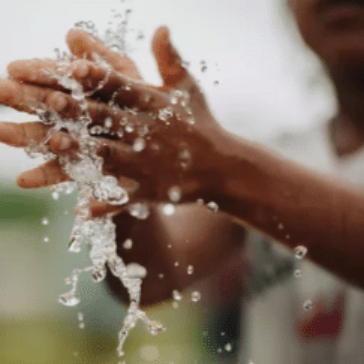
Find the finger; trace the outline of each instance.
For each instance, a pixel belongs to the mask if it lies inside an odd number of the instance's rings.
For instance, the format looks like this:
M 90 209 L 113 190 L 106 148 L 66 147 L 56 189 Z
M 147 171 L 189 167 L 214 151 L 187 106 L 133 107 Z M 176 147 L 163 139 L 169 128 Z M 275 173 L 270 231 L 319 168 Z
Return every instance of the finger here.
M 54 111 L 64 118 L 78 118 L 81 114 L 81 109 L 79 103 L 67 94 L 47 88 L 31 85 L 22 84 L 16 80 L 0 79 L 0 103 L 20 111 L 24 111 L 28 113 L 34 114 L 36 109 L 48 110 L 49 109 Z M 115 133 L 121 131 L 121 126 L 131 125 L 136 126 L 142 117 L 144 124 L 148 123 L 149 119 L 146 115 L 140 116 L 135 113 L 114 108 L 104 103 L 89 99 L 88 101 L 90 116 L 94 124 L 104 125 L 107 118 L 112 118 L 112 126 L 111 131 Z M 6 143 L 15 143 L 15 146 L 27 146 L 22 144 L 28 142 L 30 138 L 20 139 L 28 134 L 17 134 L 17 132 L 23 132 L 23 126 L 8 126 L 0 140 Z M 132 132 L 125 132 L 125 140 L 130 141 L 135 139 L 136 134 Z M 28 131 L 37 133 L 42 131 L 40 126 L 34 126 Z M 39 138 L 34 137 L 35 141 L 39 141 Z
M 123 207 L 112 205 L 94 199 L 90 201 L 90 214 L 91 218 L 99 218 L 112 214 L 117 214 L 122 212 L 126 210 L 125 209 L 124 205 Z
M 70 181 L 69 177 L 64 171 L 58 160 L 53 160 L 47 162 L 36 168 L 25 172 L 18 176 L 17 181 L 19 187 L 27 189 L 31 189 L 51 186 L 63 182 Z
M 49 131 L 49 127 L 39 122 L 20 123 L 4 122 L 0 122 L 0 142 L 15 147 L 24 147 L 28 146 L 32 142 L 39 143 L 43 141 Z
M 53 136 L 48 142 L 50 151 L 56 154 L 61 154 L 65 152 L 69 153 L 73 151 L 75 151 L 79 149 L 79 145 L 77 141 L 72 138 L 68 133 L 63 132 L 59 132 Z
M 118 107 L 112 107 L 103 102 L 90 99 L 88 99 L 88 110 L 92 123 L 90 127 L 91 134 L 95 135 L 114 136 L 122 139 L 127 142 L 133 142 L 139 135 L 139 133 L 144 133 L 146 129 L 145 128 L 152 124 L 153 120 L 148 114 L 129 110 L 123 110 Z M 55 111 L 61 116 L 67 118 L 76 119 L 81 113 L 80 104 L 69 95 L 60 92 L 56 92 L 47 99 L 47 106 L 51 109 Z M 101 126 L 98 131 L 92 127 L 97 125 Z
M 140 153 L 135 152 L 132 147 L 125 143 L 118 141 L 111 140 L 105 139 L 100 138 L 100 145 L 98 150 L 98 154 L 102 157 L 104 161 L 103 166 L 103 173 L 108 175 L 112 175 L 119 179 L 123 176 L 124 177 L 134 180 L 139 180 L 143 176 L 143 172 L 141 169 L 141 164 Z
M 139 73 L 135 64 L 129 57 L 120 53 L 112 51 L 109 47 L 105 46 L 101 41 L 78 29 L 73 29 L 68 32 L 66 39 L 71 52 L 78 57 L 90 60 L 94 60 L 94 53 L 95 53 L 108 63 L 115 71 L 122 73 L 132 79 L 139 80 L 143 80 Z
M 139 154 L 133 150 L 133 148 L 124 142 L 101 138 L 97 138 L 97 154 L 102 157 L 104 161 L 103 166 L 103 170 L 104 174 L 116 176 L 118 179 L 122 178 L 122 186 L 129 191 L 134 193 L 138 186 L 135 183 L 132 179 L 141 174 L 138 168 L 140 163 Z M 77 151 L 79 148 L 79 143 L 73 139 L 68 133 L 60 132 L 50 139 L 50 150 L 54 153 L 59 154 L 67 152 L 68 154 Z
M 53 90 L 49 88 L 27 84 L 23 84 L 16 80 L 4 79 L 0 79 L 0 103 L 6 106 L 11 107 L 17 110 L 33 114 L 34 114 L 38 108 L 43 110 L 49 108 L 61 114 L 65 117 L 77 116 L 79 114 L 80 108 L 77 102 L 68 95 L 58 91 Z
M 126 205 L 120 206 L 111 205 L 105 202 L 100 201 L 93 199 L 90 203 L 90 214 L 92 218 L 102 217 L 108 214 L 115 214 L 120 213 L 124 211 L 128 211 L 130 206 Z M 129 178 L 123 177 L 119 178 L 119 186 L 126 190 L 129 196 L 129 201 L 134 200 L 136 197 L 139 186 L 137 182 Z
M 20 60 L 14 61 L 9 64 L 7 68 L 9 76 L 21 82 L 36 84 L 40 86 L 44 86 L 58 90 L 64 90 L 64 88 L 58 84 L 58 80 L 54 76 L 57 71 L 58 65 L 57 61 L 51 60 L 46 60 L 36 59 L 34 60 Z
M 39 104 L 46 104 L 48 99 L 55 91 L 45 88 L 32 85 L 22 84 L 15 80 L 4 79 L 0 79 L 0 103 L 6 106 L 11 107 L 17 110 L 33 114 L 36 111 L 33 111 L 41 105 Z
M 189 88 L 195 85 L 195 82 L 186 69 L 182 64 L 182 59 L 170 41 L 170 34 L 167 27 L 160 27 L 156 32 L 153 40 L 152 47 L 164 85 L 165 88 Z
M 121 107 L 136 108 L 142 111 L 146 110 L 155 111 L 167 106 L 169 101 L 167 96 L 156 88 L 140 82 L 135 81 L 112 70 L 108 70 L 104 67 L 99 66 L 89 61 L 83 60 L 79 60 L 71 64 L 71 70 L 74 78 L 82 84 L 87 92 L 97 89 L 100 84 L 104 84 L 102 88 L 95 93 L 106 102 L 112 99 L 115 103 Z

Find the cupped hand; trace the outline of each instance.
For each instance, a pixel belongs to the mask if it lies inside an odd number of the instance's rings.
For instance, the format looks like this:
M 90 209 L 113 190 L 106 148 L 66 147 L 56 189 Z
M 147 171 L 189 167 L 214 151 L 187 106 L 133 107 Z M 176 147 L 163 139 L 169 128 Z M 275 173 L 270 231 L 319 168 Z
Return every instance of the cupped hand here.
M 183 66 L 180 58 L 171 44 L 168 29 L 160 28 L 156 33 L 153 43 L 153 49 L 163 81 L 163 87 L 152 86 L 138 80 L 133 80 L 113 70 L 108 75 L 108 70 L 87 60 L 79 60 L 71 65 L 72 76 L 84 86 L 86 92 L 93 89 L 108 76 L 108 81 L 103 89 L 99 91 L 99 97 L 105 101 L 112 99 L 114 104 L 117 105 L 122 119 L 127 119 L 133 130 L 143 126 L 145 133 L 141 136 L 137 133 L 128 140 L 105 141 L 99 150 L 105 161 L 105 172 L 118 177 L 125 176 L 138 182 L 142 197 L 149 200 L 160 202 L 168 199 L 168 191 L 172 188 L 178 186 L 182 193 L 182 202 L 188 202 L 200 197 L 209 198 L 222 187 L 223 180 L 216 171 L 223 160 L 223 137 L 224 132 L 211 115 L 201 91 L 193 78 Z M 64 104 L 68 110 L 77 110 L 77 105 L 68 95 L 63 95 Z
M 94 125 L 104 123 L 106 118 L 112 118 L 112 124 L 108 138 L 99 137 L 100 145 L 99 153 L 104 157 L 104 172 L 120 178 L 128 177 L 128 181 L 135 180 L 133 190 L 138 190 L 139 198 L 159 201 L 167 199 L 167 190 L 175 185 L 180 187 L 185 201 L 211 193 L 220 186 L 221 182 L 214 172 L 214 166 L 219 163 L 217 150 L 220 143 L 221 129 L 210 113 L 204 98 L 195 81 L 183 66 L 180 58 L 171 44 L 168 29 L 159 28 L 153 40 L 153 49 L 163 81 L 163 87 L 152 86 L 143 82 L 135 66 L 129 58 L 120 56 L 83 32 L 74 30 L 69 33 L 67 39 L 70 49 L 77 58 L 70 65 L 73 77 L 83 85 L 86 92 L 97 90 L 89 100 L 89 112 Z M 22 111 L 34 113 L 34 105 L 41 104 L 67 118 L 77 117 L 80 111 L 78 103 L 58 85 L 58 81 L 49 75 L 49 70 L 55 71 L 57 64 L 54 60 L 15 61 L 7 68 L 12 79 L 0 81 L 0 101 L 6 105 Z M 0 141 L 15 146 L 23 147 L 32 141 L 41 142 L 46 135 L 48 127 L 40 123 L 11 124 L 3 123 L 0 127 Z M 27 171 L 18 178 L 19 186 L 26 188 L 34 188 L 52 185 L 70 179 L 63 171 L 59 162 L 55 159 L 31 171 Z M 61 132 L 50 138 L 48 143 L 51 151 L 58 155 L 77 152 L 78 141 L 71 139 L 68 134 Z M 111 64 L 111 71 L 91 61 L 95 53 Z M 102 89 L 96 89 L 103 80 L 108 80 Z M 113 106 L 109 103 L 112 98 Z

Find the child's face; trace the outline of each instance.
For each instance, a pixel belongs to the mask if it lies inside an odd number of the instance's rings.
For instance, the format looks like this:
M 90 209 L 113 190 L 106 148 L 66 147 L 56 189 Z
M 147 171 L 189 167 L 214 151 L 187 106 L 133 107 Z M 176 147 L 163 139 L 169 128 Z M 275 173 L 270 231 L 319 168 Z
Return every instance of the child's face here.
M 324 61 L 330 69 L 350 67 L 353 65 L 364 64 L 364 0 L 288 0 L 291 6 L 299 28 L 304 39 L 307 43 Z
M 300 31 L 306 43 L 320 56 L 330 73 L 335 84 L 341 108 L 350 117 L 363 125 L 364 115 L 364 108 L 362 100 L 364 99 L 364 0 L 288 0 L 291 7 Z

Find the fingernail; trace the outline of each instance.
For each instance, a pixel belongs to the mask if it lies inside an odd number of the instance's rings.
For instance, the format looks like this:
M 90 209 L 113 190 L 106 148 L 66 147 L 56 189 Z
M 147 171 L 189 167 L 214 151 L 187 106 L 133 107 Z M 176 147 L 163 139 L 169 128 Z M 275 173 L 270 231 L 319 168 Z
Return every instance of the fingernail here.
M 61 137 L 59 149 L 62 151 L 64 151 L 70 149 L 72 142 L 70 137 L 65 135 Z
M 53 104 L 54 109 L 58 112 L 61 112 L 66 109 L 68 102 L 66 97 L 61 95 L 57 95 L 57 96 L 54 101 L 54 106 Z
M 89 65 L 84 62 L 76 62 L 71 66 L 72 72 L 76 78 L 85 78 L 89 75 L 90 69 Z
M 34 188 L 41 187 L 42 183 L 41 179 L 39 175 L 39 171 L 31 170 L 24 172 L 20 175 L 17 178 L 17 183 L 19 187 L 24 188 Z

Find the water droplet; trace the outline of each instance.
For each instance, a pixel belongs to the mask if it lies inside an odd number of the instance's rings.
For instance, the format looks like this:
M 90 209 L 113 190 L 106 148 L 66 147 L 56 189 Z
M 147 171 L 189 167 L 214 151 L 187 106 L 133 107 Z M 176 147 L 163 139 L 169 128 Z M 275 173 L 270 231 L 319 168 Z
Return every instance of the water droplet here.
M 171 216 L 175 214 L 175 206 L 172 204 L 165 204 L 162 209 L 163 210 L 163 214 L 166 216 Z
M 195 292 L 192 292 L 191 297 L 192 302 L 197 302 L 201 300 L 201 293 L 197 291 L 193 291 Z
M 49 224 L 49 220 L 47 218 L 43 218 L 42 220 L 42 224 L 44 225 L 48 225 Z
M 65 191 L 65 194 L 68 195 L 72 194 L 75 190 L 76 188 L 75 184 L 71 183 L 68 183 Z
M 66 293 L 59 296 L 58 302 L 66 306 L 74 306 L 78 305 L 80 301 L 73 290 L 70 290 L 72 291 Z
M 179 262 L 176 261 L 174 264 L 175 267 L 178 267 L 179 266 Z
M 45 161 L 50 161 L 56 158 L 56 155 L 52 153 L 47 153 L 43 155 Z
M 307 254 L 308 251 L 306 247 L 302 246 L 299 246 L 294 249 L 294 254 L 296 258 L 296 259 L 300 259 L 300 260 L 304 258 Z
M 201 67 L 201 71 L 204 72 L 206 72 L 208 68 L 206 67 L 208 66 L 204 65 Z
M 188 265 L 187 272 L 188 275 L 192 275 L 194 272 L 194 268 L 191 264 L 189 267 Z
M 167 107 L 163 109 L 160 109 L 159 111 L 158 118 L 163 121 L 167 121 L 171 118 L 173 117 L 174 113 L 173 109 L 171 107 Z
M 217 203 L 212 201 L 207 204 L 207 209 L 208 207 L 209 211 L 216 213 L 219 211 L 219 207 Z
M 302 271 L 300 270 L 295 270 L 294 275 L 297 279 L 298 278 L 302 277 Z
M 93 135 L 101 135 L 103 131 L 103 129 L 101 125 L 97 125 L 93 126 L 90 130 L 90 133 Z
M 174 301 L 173 300 L 172 306 L 174 309 L 178 309 L 179 307 L 179 306 L 178 302 Z
M 47 237 L 45 237 L 44 240 L 45 243 L 48 243 L 49 242 L 49 238 Z
M 132 239 L 127 239 L 123 244 L 123 248 L 127 250 L 128 250 L 132 249 L 133 245 L 133 243 Z
M 106 278 L 107 272 L 107 271 L 104 265 L 98 265 L 93 268 L 92 274 L 92 278 L 95 283 L 97 283 L 101 282 Z
M 217 353 L 220 353 L 218 354 L 222 353 L 222 348 L 218 348 L 217 351 Z
M 73 253 L 77 253 L 81 252 L 81 239 L 82 238 L 74 236 L 76 237 L 72 237 L 68 247 L 68 251 Z
M 176 301 L 180 301 L 182 300 L 182 296 L 180 292 L 177 290 L 173 290 L 172 295 L 173 295 L 173 299 Z
M 82 312 L 78 312 L 77 316 L 79 321 L 83 321 L 84 319 L 84 314 Z
M 60 196 L 59 193 L 60 192 L 55 191 L 53 192 L 52 193 L 52 197 L 54 200 L 58 200 Z
M 133 144 L 133 150 L 136 152 L 140 152 L 144 150 L 146 146 L 146 143 L 144 139 L 142 138 L 136 138 Z
M 106 128 L 110 129 L 113 125 L 113 121 L 111 117 L 108 117 L 105 119 L 105 123 L 104 124 Z
M 176 186 L 172 187 L 168 190 L 168 196 L 170 200 L 171 201 L 176 203 L 180 201 L 182 196 L 182 192 L 180 187 Z
M 198 199 L 196 202 L 197 205 L 202 206 L 204 205 L 204 200 L 202 199 Z
M 179 154 L 179 159 L 185 161 L 189 161 L 191 158 L 191 154 L 189 150 L 186 149 L 182 150 Z
M 71 94 L 73 99 L 75 99 L 77 101 L 82 101 L 85 97 L 84 93 L 83 93 L 82 89 L 77 87 L 76 89 L 72 90 L 72 94 Z
M 125 131 L 128 133 L 133 133 L 134 131 L 134 126 L 130 124 L 128 124 L 127 126 L 126 124 Z
M 283 223 L 281 223 L 278 225 L 278 229 L 280 230 L 284 230 L 284 226 Z
M 126 266 L 126 272 L 129 278 L 138 279 L 142 279 L 146 277 L 147 273 L 147 272 L 146 268 L 136 263 L 131 263 Z
M 100 201 L 106 201 L 113 205 L 124 205 L 129 201 L 129 197 L 126 191 L 118 185 L 118 181 L 115 177 L 111 176 L 103 176 L 101 180 L 93 184 L 93 193 L 94 197 Z
M 227 334 L 225 332 L 221 332 L 221 336 L 225 336 Z
M 304 310 L 308 311 L 312 309 L 313 308 L 313 304 L 311 300 L 307 300 L 303 305 Z
M 150 212 L 149 207 L 146 203 L 137 203 L 130 205 L 128 209 L 131 216 L 132 216 L 140 220 L 144 220 L 148 218 L 150 216 Z
M 164 277 L 164 274 L 159 274 L 158 278 L 159 277 L 161 279 L 165 278 Z
M 84 322 L 80 322 L 79 324 L 79 328 L 82 329 L 86 328 L 85 327 L 85 323 Z
M 195 125 L 196 121 L 194 118 L 191 117 L 187 119 L 186 122 L 190 125 Z
M 233 349 L 232 344 L 229 343 L 225 345 L 225 351 L 227 352 L 231 352 Z

